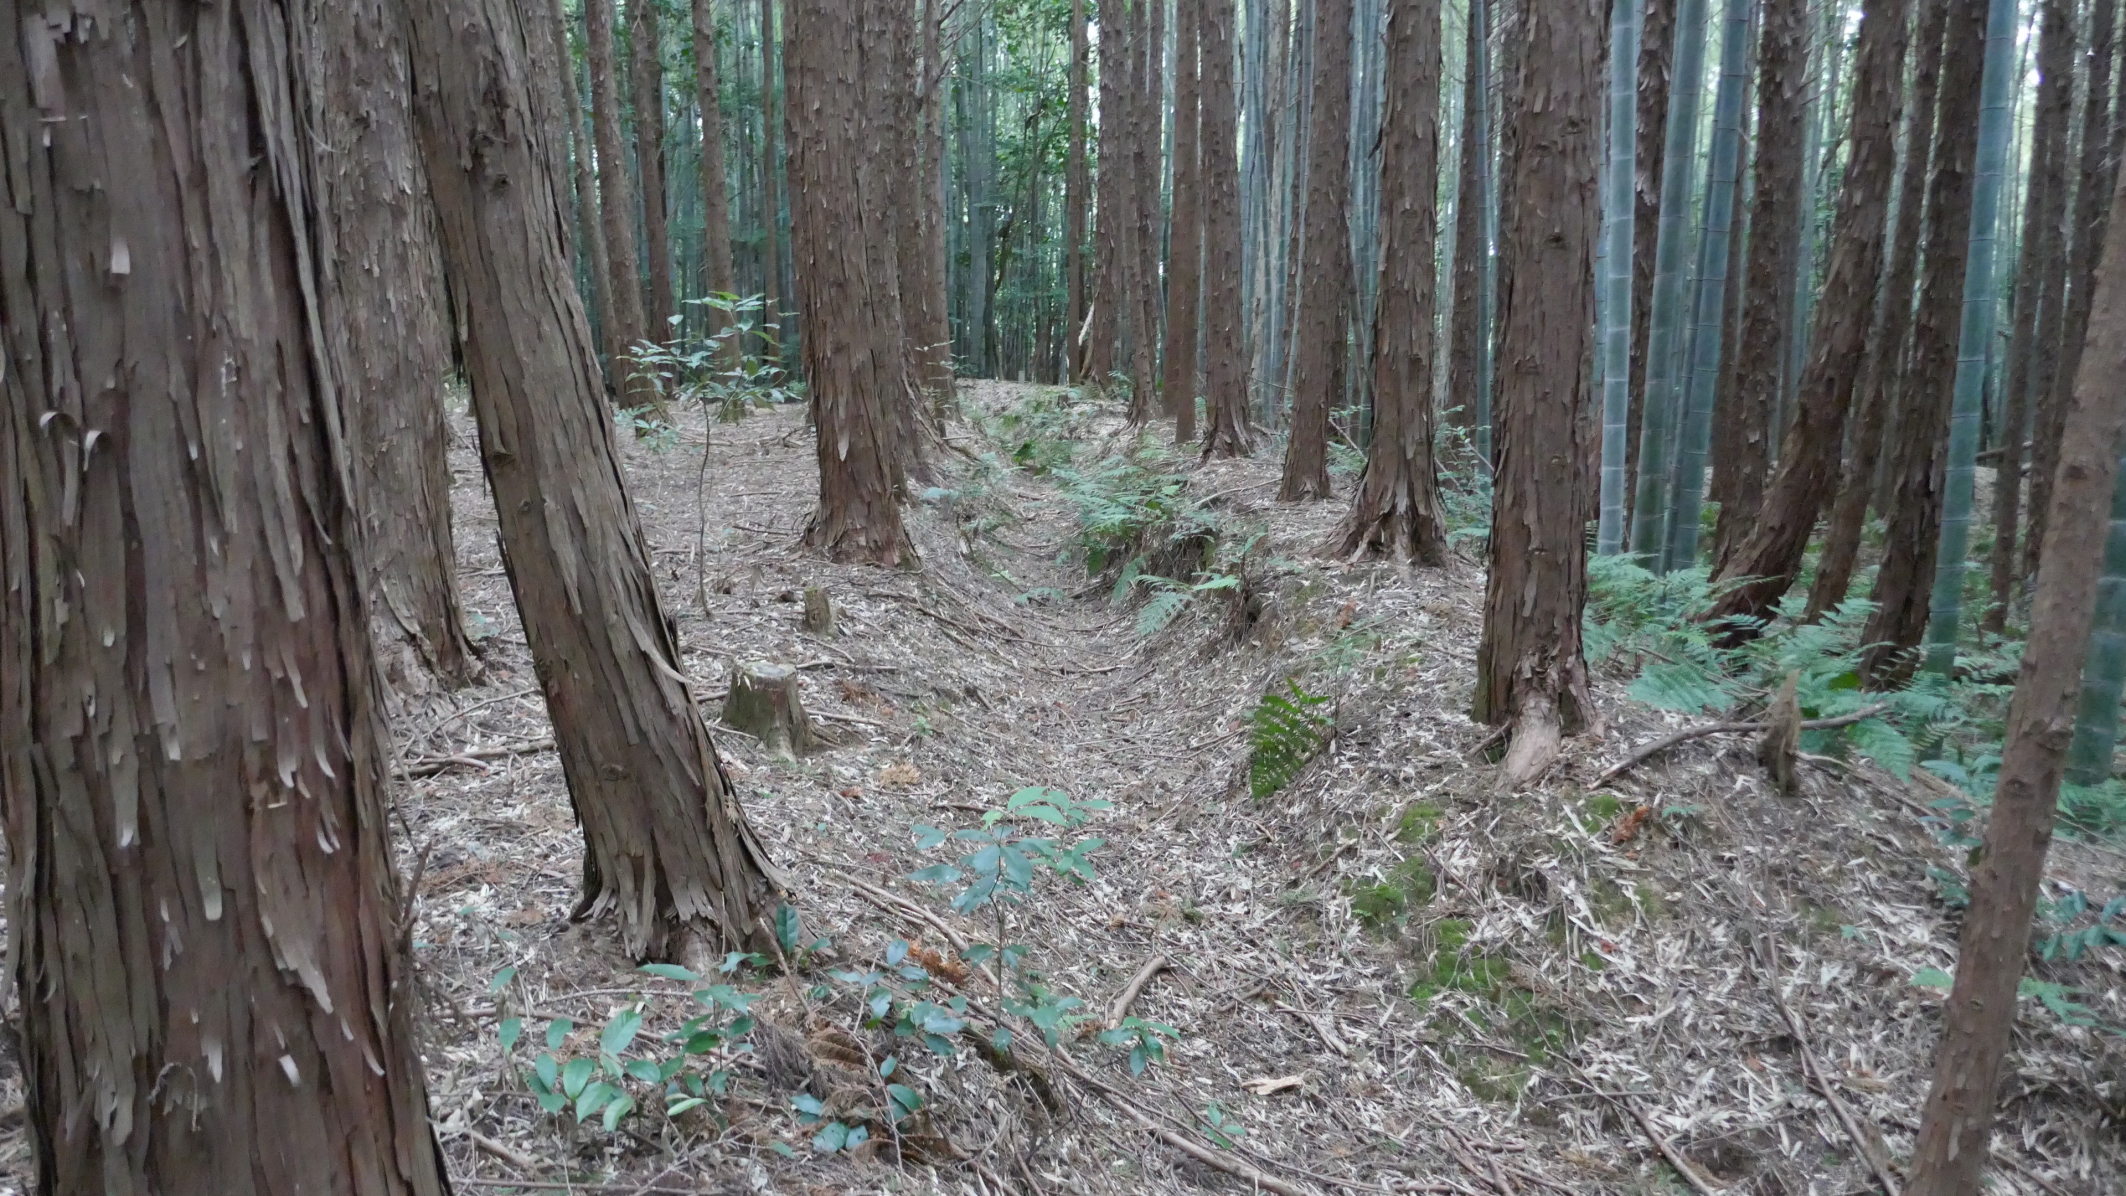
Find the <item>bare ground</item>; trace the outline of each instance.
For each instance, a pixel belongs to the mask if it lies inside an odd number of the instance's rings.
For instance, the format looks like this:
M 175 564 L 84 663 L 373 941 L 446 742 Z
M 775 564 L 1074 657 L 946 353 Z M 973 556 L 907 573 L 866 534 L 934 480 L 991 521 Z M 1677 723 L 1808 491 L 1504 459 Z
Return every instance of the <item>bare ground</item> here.
M 1873 1164 L 1907 1154 L 1938 1028 L 1938 996 L 1910 978 L 1953 963 L 1954 922 L 1929 871 L 1958 866 L 1921 823 L 1936 796 L 1865 768 L 1810 766 L 1798 797 L 1774 794 L 1737 738 L 1701 740 L 1588 795 L 1601 768 L 1678 723 L 1622 699 L 1620 679 L 1603 681 L 1604 730 L 1575 740 L 1539 790 L 1500 797 L 1482 755 L 1487 733 L 1465 717 L 1484 583 L 1471 563 L 1431 572 L 1318 558 L 1342 504 L 1276 505 L 1274 459 L 1210 463 L 1190 476 L 1231 529 L 1261 528 L 1247 598 L 1214 593 L 1148 640 L 1071 554 L 1073 516 L 1048 479 L 968 460 L 996 447 L 959 426 L 936 489 L 908 507 L 921 568 L 897 571 L 827 564 L 799 545 L 815 482 L 810 438 L 794 408 L 709 427 L 688 425 L 675 447 L 627 446 L 631 485 L 691 673 L 706 698 L 723 690 L 733 660 L 800 665 L 806 702 L 834 743 L 794 763 L 727 729 L 717 739 L 811 939 L 832 940 L 793 977 L 742 973 L 764 1023 L 727 1099 L 674 1120 L 637 1116 L 613 1136 L 540 1113 L 496 1036 L 501 1016 L 565 1017 L 592 1027 L 644 995 L 650 1031 L 684 1017 L 682 988 L 635 971 L 601 923 L 570 925 L 580 847 L 493 539 L 493 518 L 471 448 L 456 451 L 461 583 L 489 664 L 482 687 L 406 700 L 397 720 L 406 871 L 420 867 L 418 949 L 428 998 L 429 1091 L 463 1191 L 1050 1193 L 1312 1192 L 1835 1193 L 1879 1190 Z M 1132 1079 L 1116 1051 L 1074 1031 L 1036 1084 L 963 1051 L 948 1059 L 860 1026 L 859 994 L 834 973 L 879 967 L 896 939 L 940 955 L 996 935 L 906 875 L 942 857 L 916 849 L 913 826 L 966 827 L 1027 784 L 1114 803 L 1083 832 L 1104 838 L 1092 883 L 1045 882 L 1006 934 L 1051 991 L 1081 998 L 1093 1024 L 1141 977 L 1129 1014 L 1179 1029 L 1165 1061 Z M 2115 1035 L 2067 1025 L 2028 1002 L 1995 1154 L 1997 1191 L 2096 1196 L 2126 1186 L 2126 1052 Z M 1337 733 L 1328 750 L 1274 798 L 1248 795 L 1246 712 L 1289 677 L 1332 700 Z M 856 1153 L 817 1153 L 789 1102 L 800 1082 L 857 1121 L 879 1102 L 844 1064 L 893 1053 L 926 1113 Z M 2116 960 L 2049 969 L 2110 1025 L 2126 1024 Z M 2117 852 L 2063 843 L 2057 867 L 2079 887 L 2108 896 L 2126 871 Z M 799 629 L 804 587 L 830 590 L 842 630 L 829 641 Z M 969 408 L 996 411 L 1034 388 L 974 382 Z M 0 1166 L 24 1159 L 19 1112 L 0 1125 Z M 19 1076 L 0 1059 L 0 1101 L 19 1101 Z M 979 1011 L 996 1005 L 987 978 L 965 977 Z

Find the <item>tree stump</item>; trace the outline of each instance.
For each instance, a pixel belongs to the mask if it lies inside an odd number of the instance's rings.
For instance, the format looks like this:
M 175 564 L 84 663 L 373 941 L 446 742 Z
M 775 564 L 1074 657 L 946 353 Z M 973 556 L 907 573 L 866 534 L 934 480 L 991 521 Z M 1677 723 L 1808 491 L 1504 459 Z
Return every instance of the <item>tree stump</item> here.
M 807 587 L 804 593 L 804 608 L 801 627 L 807 632 L 822 637 L 832 637 L 836 630 L 835 613 L 829 596 L 824 587 Z
M 722 721 L 733 728 L 753 736 L 777 754 L 791 759 L 811 751 L 818 739 L 801 704 L 797 669 L 787 665 L 758 662 L 750 662 L 734 667 L 729 692 L 723 708 Z

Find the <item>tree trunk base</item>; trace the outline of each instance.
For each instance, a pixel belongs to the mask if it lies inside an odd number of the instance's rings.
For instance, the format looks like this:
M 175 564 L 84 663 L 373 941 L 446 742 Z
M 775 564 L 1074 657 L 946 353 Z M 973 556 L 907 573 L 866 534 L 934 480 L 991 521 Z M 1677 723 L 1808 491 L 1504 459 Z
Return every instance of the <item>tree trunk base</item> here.
M 776 754 L 792 759 L 809 752 L 818 744 L 817 736 L 800 702 L 798 669 L 785 665 L 755 662 L 735 667 L 721 717 L 726 724 L 759 740 Z

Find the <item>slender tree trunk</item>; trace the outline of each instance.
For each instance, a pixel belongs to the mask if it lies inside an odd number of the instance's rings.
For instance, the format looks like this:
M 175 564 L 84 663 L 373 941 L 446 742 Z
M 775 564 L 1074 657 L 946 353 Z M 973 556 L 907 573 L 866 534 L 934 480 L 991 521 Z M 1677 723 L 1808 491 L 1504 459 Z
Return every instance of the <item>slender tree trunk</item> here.
M 20 1068 L 33 1147 L 28 1189 L 46 1193 L 438 1196 L 451 1190 L 423 1093 L 411 951 L 385 833 L 388 775 L 341 420 L 320 296 L 338 285 L 338 266 L 317 229 L 320 77 L 372 49 L 326 44 L 314 13 L 268 0 L 129 6 L 106 21 L 0 0 L 0 172 L 10 189 L 0 220 L 0 567 L 0 814 L 8 843 L 7 918 L 20 1021 Z M 372 7 L 331 18 L 377 34 Z
M 1671 96 L 1678 0 L 1646 0 L 1639 57 L 1634 238 L 1630 389 L 1634 397 L 1627 419 L 1625 518 L 1632 518 L 1639 476 L 1639 456 L 1645 406 L 1648 350 L 1664 170 L 1667 115 Z
M 874 48 L 867 63 L 863 14 L 844 0 L 791 0 L 786 8 L 794 249 L 798 271 L 804 358 L 817 434 L 820 500 L 806 540 L 832 557 L 891 565 L 914 556 L 898 512 L 902 455 L 896 409 L 906 399 L 897 292 L 885 255 L 869 247 L 893 244 L 880 171 L 866 160 L 875 128 L 865 115 L 865 71 L 879 67 Z
M 1904 367 L 1911 334 L 1921 238 L 1926 222 L 1927 184 L 1932 165 L 1942 57 L 1951 4 L 1921 4 L 1918 11 L 1915 63 L 1903 118 L 1905 147 L 1898 188 L 1899 214 L 1882 293 L 1882 311 L 1865 351 L 1857 402 L 1860 420 L 1829 519 L 1806 615 L 1812 621 L 1845 601 L 1856 569 L 1867 512 L 1876 495 L 1878 475 L 1887 472 L 1880 454 L 1906 389 Z
M 663 344 L 673 336 L 674 284 L 665 181 L 663 77 L 661 28 L 656 0 L 632 0 L 628 5 L 630 28 L 630 61 L 633 98 L 633 129 L 642 203 L 644 252 L 647 257 L 643 309 L 645 339 Z
M 420 685 L 424 674 L 452 688 L 470 682 L 476 669 L 456 589 L 443 378 L 449 367 L 449 333 L 432 208 L 413 134 L 402 37 L 388 0 L 352 0 L 320 9 L 323 138 L 318 177 L 321 251 L 340 266 L 337 286 L 319 295 L 328 326 L 341 332 L 328 342 L 332 380 L 345 412 L 364 576 L 387 676 L 399 685 Z
M 1694 183 L 1699 106 L 1702 100 L 1708 0 L 1679 0 L 1674 61 L 1675 86 L 1671 89 L 1664 137 L 1663 172 L 1646 379 L 1641 401 L 1640 443 L 1629 550 L 1650 568 L 1662 568 L 1674 478 L 1672 455 L 1682 391 L 1679 369 L 1687 336 L 1685 323 L 1690 204 Z
M 2008 1050 L 2055 811 L 2098 586 L 2097 544 L 2103 540 L 2126 421 L 2126 288 L 2126 237 L 2107 233 L 2090 323 L 2094 344 L 2082 360 L 2065 427 L 2027 641 L 2010 710 L 1998 784 L 1983 844 L 1970 877 L 1970 903 L 1962 927 L 1955 981 L 1945 1007 L 1943 1034 L 1913 1156 L 1910 1191 L 1928 1196 L 1977 1196 L 1988 1155 L 2000 1074 Z
M 700 169 L 704 218 L 703 287 L 705 295 L 735 295 L 738 287 L 731 243 L 730 203 L 727 182 L 716 39 L 714 0 L 692 0 L 692 42 L 696 66 L 696 99 L 702 130 Z
M 2012 90 L 2021 74 L 2016 54 L 2018 13 L 2015 0 L 1993 0 L 1987 26 L 1980 121 L 1956 368 L 1945 469 L 1937 567 L 1932 580 L 1925 635 L 1927 669 L 1946 680 L 1954 675 L 1975 494 L 1976 459 L 1980 443 L 1986 382 L 1998 311 L 1995 293 L 1999 213 L 2007 170 L 2013 118 Z
M 1457 205 L 1452 271 L 1452 303 L 1448 341 L 1448 388 L 1446 404 L 1452 425 L 1474 432 L 1481 412 L 1488 412 L 1488 396 L 1479 395 L 1477 362 L 1486 349 L 1480 311 L 1484 261 L 1490 251 L 1485 239 L 1484 211 L 1492 196 L 1487 181 L 1490 169 L 1488 117 L 1489 109 L 1485 10 L 1493 0 L 1469 0 L 1464 56 L 1464 83 L 1457 177 Z
M 1687 351 L 1688 371 L 1678 387 L 1675 415 L 1680 420 L 1671 511 L 1663 550 L 1667 570 L 1691 569 L 1697 560 L 1706 473 L 1729 309 L 1726 304 L 1741 160 L 1742 116 L 1746 93 L 1751 0 L 1723 0 L 1722 52 L 1697 277 L 1693 334 Z
M 760 157 L 765 320 L 779 325 L 786 323 L 787 306 L 782 293 L 782 252 L 781 248 L 783 163 L 778 140 L 783 131 L 783 121 L 778 111 L 777 33 L 775 23 L 775 0 L 759 0 L 762 131 Z M 773 357 L 783 358 L 788 336 L 786 327 L 769 347 Z
M 1871 329 L 1883 262 L 1890 182 L 1896 170 L 1895 138 L 1902 89 L 1907 0 L 1869 0 L 1860 25 L 1849 141 L 1854 148 L 1841 184 L 1822 301 L 1818 304 L 1810 357 L 1802 373 L 1795 417 L 1786 430 L 1778 463 L 1757 509 L 1746 518 L 1747 536 L 1718 565 L 1716 578 L 1727 585 L 1707 620 L 1766 620 L 1800 573 L 1810 533 L 1839 467 L 1839 453 L 1856 381 L 1852 368 Z
M 1126 258 L 1128 150 L 1127 113 L 1123 98 L 1128 82 L 1126 19 L 1123 14 L 1124 0 L 1098 0 L 1099 38 L 1099 124 L 1096 228 L 1098 237 L 1088 345 L 1086 349 L 1087 373 L 1096 387 L 1104 389 L 1112 384 L 1129 292 Z
M 529 121 L 522 0 L 405 0 L 421 139 L 439 212 L 445 263 L 467 327 L 465 357 L 487 476 L 495 497 L 504 560 L 542 686 L 573 805 L 585 835 L 584 888 L 575 917 L 616 912 L 625 949 L 637 959 L 703 958 L 718 944 L 745 950 L 765 949 L 774 894 L 767 863 L 728 782 L 679 664 L 673 630 L 661 609 L 640 527 L 624 488 L 610 421 L 600 403 L 589 331 L 559 251 L 559 204 L 538 164 L 545 148 Z
M 1757 137 L 1741 335 L 1728 392 L 1737 406 L 1733 418 L 1720 421 L 1728 441 L 1713 555 L 1720 573 L 1756 523 L 1770 462 L 1773 415 L 1779 408 L 1799 249 L 1802 194 L 1801 133 L 1811 81 L 1807 76 L 1808 0 L 1766 0 L 1760 24 Z M 1882 136 L 1894 137 L 1894 120 Z
M 1877 606 L 1864 631 L 1863 673 L 1873 686 L 1895 686 L 1908 678 L 1915 662 L 1910 658 L 1925 633 L 1932 580 L 1938 558 L 1943 492 L 1942 472 L 1953 388 L 1970 230 L 1980 88 L 1985 42 L 1986 0 L 1962 0 L 1952 8 L 1944 49 L 1929 195 L 1922 290 L 1915 319 L 1913 362 L 1905 382 L 1891 465 L 1895 486 L 1890 510 L 1886 553 L 1872 596 Z
M 1204 448 L 1206 457 L 1237 456 L 1251 452 L 1246 373 L 1250 355 L 1244 331 L 1241 290 L 1243 269 L 1233 41 L 1235 0 L 1204 0 L 1201 51 L 1202 143 L 1205 207 L 1204 357 L 1208 420 Z
M 1352 296 L 1352 260 L 1344 216 L 1349 194 L 1348 158 L 1351 100 L 1351 0 L 1314 0 L 1315 43 L 1300 303 L 1294 333 L 1297 338 L 1291 428 L 1279 491 L 1280 501 L 1322 500 L 1331 494 L 1326 455 L 1329 412 L 1344 394 L 1345 337 Z
M 1168 411 L 1175 419 L 1177 445 L 1195 440 L 1197 352 L 1203 275 L 1203 219 L 1201 143 L 1202 115 L 1199 87 L 1198 42 L 1206 0 L 1180 0 L 1176 12 L 1175 123 L 1169 274 L 1162 391 Z
M 620 389 L 615 383 L 625 365 L 609 354 L 616 323 L 610 301 L 612 274 L 604 236 L 593 161 L 595 140 L 591 105 L 585 104 L 572 67 L 568 33 L 569 22 L 564 0 L 552 0 L 554 53 L 566 82 L 570 103 L 564 106 L 573 142 L 574 187 L 581 232 L 580 244 L 585 247 L 589 293 L 599 335 L 607 350 L 602 381 L 608 398 L 616 397 Z
M 932 307 L 933 296 L 942 290 L 935 278 L 946 264 L 929 256 L 925 212 L 930 192 L 924 185 L 923 85 L 926 68 L 919 48 L 916 9 L 905 0 L 874 0 L 869 16 L 879 35 L 869 52 L 883 57 L 882 68 L 865 76 L 876 97 L 869 110 L 886 202 L 881 230 L 889 233 L 893 257 L 884 272 L 899 292 L 901 344 L 908 365 L 910 389 L 900 405 L 904 456 L 910 470 L 922 471 L 920 448 L 927 433 L 928 406 L 918 400 L 925 394 L 941 406 L 949 399 L 953 381 L 951 354 L 952 335 L 946 310 Z
M 1612 0 L 1607 145 L 1603 190 L 1603 243 L 1598 292 L 1601 299 L 1599 347 L 1601 365 L 1602 427 L 1597 550 L 1606 555 L 1622 552 L 1627 518 L 1628 459 L 1627 440 L 1631 408 L 1633 299 L 1639 41 L 1643 0 Z
M 2126 120 L 2120 120 L 2114 88 L 2118 14 L 2112 4 L 2100 1 L 2092 5 L 2087 97 L 2083 116 L 2078 185 L 2068 234 L 2066 298 L 2058 331 L 2058 362 L 2036 399 L 2044 414 L 2035 430 L 2041 443 L 2031 471 L 2030 526 L 2022 562 L 2022 577 L 2037 575 L 2063 412 L 2068 408 L 2086 338 L 2096 259 L 2104 243 L 2112 211 L 2113 185 L 2126 144 Z
M 947 11 L 938 0 L 923 0 L 922 46 L 924 83 L 918 107 L 923 250 L 929 271 L 922 281 L 928 292 L 920 301 L 930 314 L 931 336 L 937 338 L 934 361 L 936 398 L 939 422 L 956 402 L 956 367 L 953 355 L 945 227 L 945 145 L 943 97 L 948 73 L 943 24 Z
M 1066 171 L 1065 250 L 1067 291 L 1065 330 L 1068 360 L 1067 377 L 1072 384 L 1082 383 L 1087 376 L 1085 350 L 1088 293 L 1085 259 L 1088 224 L 1089 175 L 1087 157 L 1088 86 L 1090 47 L 1087 0 L 1071 0 L 1071 58 L 1068 81 L 1069 126 Z
M 1982 617 L 1982 627 L 1997 634 L 2004 628 L 2021 561 L 2018 551 L 2025 438 L 2029 435 L 2033 397 L 2043 394 L 2041 377 L 2053 368 L 2039 361 L 2058 352 L 2057 339 L 2043 337 L 2041 330 L 2057 333 L 2057 308 L 2064 300 L 2063 222 L 2067 206 L 2068 135 L 2073 113 L 2074 13 L 2067 0 L 2044 0 L 2038 53 L 2040 82 L 2031 139 L 2030 166 L 2013 303 L 2014 324 L 2000 387 L 2003 411 L 1991 514 L 1994 532 L 1989 581 L 1992 604 Z M 2051 405 L 2040 399 L 2039 432 L 2042 436 L 2043 413 Z
M 631 403 L 641 402 L 647 397 L 632 376 L 631 356 L 645 333 L 627 157 L 621 127 L 621 102 L 618 93 L 613 0 L 584 0 L 602 227 L 609 270 L 606 289 L 610 321 L 607 330 L 607 358 L 616 388 Z
M 1394 0 L 1389 15 L 1384 76 L 1389 85 L 1381 138 L 1380 182 L 1382 217 L 1379 285 L 1372 350 L 1374 425 L 1365 471 L 1335 544 L 1339 554 L 1355 557 L 1397 557 L 1435 566 L 1445 563 L 1445 528 L 1435 472 L 1431 394 L 1434 311 L 1439 78 L 1439 0 Z
M 1561 735 L 1576 732 L 1592 712 L 1580 630 L 1586 591 L 1586 526 L 1593 503 L 1590 469 L 1594 413 L 1588 368 L 1594 301 L 1592 267 L 1598 222 L 1596 132 L 1601 124 L 1607 8 L 1604 0 L 1548 0 L 1529 6 L 1516 30 L 1521 44 L 1503 156 L 1512 177 L 1502 238 L 1499 439 L 1488 583 L 1473 718 L 1509 729 L 1503 783 L 1514 788 L 1538 777 L 1559 751 Z
M 1133 61 L 1133 83 L 1129 105 L 1132 169 L 1129 177 L 1133 218 L 1130 245 L 1134 333 L 1132 337 L 1130 418 L 1136 423 L 1148 423 L 1154 412 L 1161 309 L 1159 225 L 1163 91 L 1164 0 L 1137 0 L 1133 13 L 1130 49 Z

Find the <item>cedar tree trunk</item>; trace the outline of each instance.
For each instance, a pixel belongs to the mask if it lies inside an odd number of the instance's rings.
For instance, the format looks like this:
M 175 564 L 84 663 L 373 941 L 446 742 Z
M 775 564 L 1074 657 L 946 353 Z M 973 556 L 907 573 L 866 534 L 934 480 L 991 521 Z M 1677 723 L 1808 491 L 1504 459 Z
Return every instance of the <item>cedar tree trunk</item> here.
M 1281 501 L 1322 500 L 1331 494 L 1326 452 L 1330 410 L 1344 395 L 1345 341 L 1352 299 L 1353 264 L 1346 222 L 1349 190 L 1348 152 L 1350 127 L 1352 0 L 1314 0 L 1314 55 L 1299 305 L 1293 333 L 1296 339 L 1290 434 L 1278 495 Z

